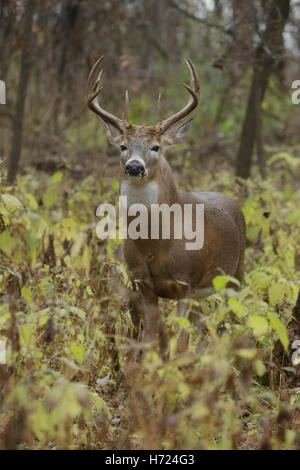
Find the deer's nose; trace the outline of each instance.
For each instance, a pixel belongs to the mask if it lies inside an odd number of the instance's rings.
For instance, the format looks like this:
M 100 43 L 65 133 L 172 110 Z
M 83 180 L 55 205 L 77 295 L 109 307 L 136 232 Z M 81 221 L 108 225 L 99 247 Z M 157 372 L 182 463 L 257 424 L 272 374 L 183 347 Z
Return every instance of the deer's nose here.
M 125 174 L 127 174 L 131 176 L 144 175 L 145 173 L 145 167 L 143 163 L 137 160 L 132 160 L 128 162 L 125 167 Z

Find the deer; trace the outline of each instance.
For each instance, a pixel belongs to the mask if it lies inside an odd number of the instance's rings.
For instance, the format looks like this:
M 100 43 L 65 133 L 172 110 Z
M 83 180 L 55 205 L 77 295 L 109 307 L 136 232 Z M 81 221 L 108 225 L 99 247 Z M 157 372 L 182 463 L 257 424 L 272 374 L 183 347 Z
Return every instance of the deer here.
M 120 150 L 120 194 L 128 198 L 129 204 L 143 203 L 150 212 L 152 204 L 184 205 L 191 204 L 193 208 L 198 204 L 204 204 L 204 244 L 200 250 L 185 250 L 185 239 L 177 239 L 171 234 L 170 239 L 164 239 L 160 236 L 156 239 L 135 239 L 127 238 L 124 243 L 124 255 L 134 287 L 135 295 L 130 307 L 133 323 L 137 326 L 143 324 L 142 332 L 144 341 L 153 341 L 160 331 L 161 319 L 158 303 L 158 298 L 177 299 L 177 316 L 185 316 L 188 307 L 187 298 L 193 294 L 202 299 L 214 293 L 213 280 L 218 274 L 226 274 L 235 278 L 242 284 L 244 273 L 245 232 L 245 220 L 242 210 L 234 200 L 223 194 L 215 192 L 188 192 L 178 189 L 170 166 L 165 155 L 167 149 L 181 142 L 192 123 L 193 119 L 181 123 L 198 105 L 200 92 L 199 77 L 191 60 L 185 59 L 190 77 L 190 85 L 182 83 L 189 94 L 189 100 L 183 108 L 165 120 L 161 117 L 161 97 L 158 98 L 158 119 L 156 125 L 133 125 L 129 119 L 129 100 L 128 91 L 125 92 L 125 108 L 122 119 L 106 111 L 99 103 L 99 96 L 103 89 L 101 82 L 103 71 L 101 65 L 104 55 L 96 61 L 88 77 L 88 107 L 101 118 L 105 125 L 108 138 L 111 144 L 118 146 Z M 181 331 L 178 352 L 184 352 L 188 349 L 189 335 Z

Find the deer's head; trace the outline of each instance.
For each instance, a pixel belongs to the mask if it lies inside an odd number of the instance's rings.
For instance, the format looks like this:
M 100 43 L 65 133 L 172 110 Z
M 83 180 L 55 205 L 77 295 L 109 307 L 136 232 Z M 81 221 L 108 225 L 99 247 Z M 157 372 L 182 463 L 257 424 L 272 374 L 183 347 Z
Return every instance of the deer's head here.
M 150 178 L 155 176 L 159 161 L 164 154 L 167 147 L 175 145 L 181 141 L 192 122 L 192 118 L 183 124 L 178 124 L 179 121 L 191 113 L 196 107 L 198 103 L 199 93 L 199 81 L 197 73 L 191 61 L 185 60 L 189 70 L 190 76 L 190 85 L 183 84 L 190 94 L 190 98 L 187 104 L 184 108 L 165 120 L 161 120 L 160 105 L 160 96 L 158 100 L 158 123 L 154 126 L 142 126 L 134 125 L 129 122 L 129 100 L 127 90 L 125 96 L 125 108 L 123 120 L 104 110 L 99 103 L 98 97 L 102 91 L 101 80 L 103 70 L 99 70 L 103 56 L 94 64 L 88 79 L 88 107 L 101 117 L 105 124 L 108 137 L 111 143 L 119 146 L 121 153 L 121 166 L 125 178 L 141 180 Z

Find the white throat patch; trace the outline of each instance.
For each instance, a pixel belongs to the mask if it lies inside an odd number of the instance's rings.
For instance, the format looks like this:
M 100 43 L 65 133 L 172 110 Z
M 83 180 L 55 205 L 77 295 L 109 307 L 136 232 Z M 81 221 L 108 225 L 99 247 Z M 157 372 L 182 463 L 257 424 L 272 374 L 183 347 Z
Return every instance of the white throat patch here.
M 127 197 L 127 204 L 129 208 L 133 204 L 142 204 L 149 209 L 151 208 L 151 204 L 156 204 L 158 199 L 158 186 L 156 182 L 152 181 L 143 183 L 144 182 L 130 182 L 124 181 L 121 185 L 120 194 Z

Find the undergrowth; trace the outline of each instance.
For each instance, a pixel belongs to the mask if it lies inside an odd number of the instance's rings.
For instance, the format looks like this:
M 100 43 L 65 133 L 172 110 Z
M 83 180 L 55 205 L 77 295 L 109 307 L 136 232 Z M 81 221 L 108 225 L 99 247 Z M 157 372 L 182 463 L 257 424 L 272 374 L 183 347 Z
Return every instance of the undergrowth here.
M 228 287 L 228 277 L 220 275 L 213 281 L 217 292 L 206 300 L 190 299 L 189 315 L 183 319 L 176 318 L 176 302 L 162 300 L 160 305 L 168 333 L 168 358 L 162 359 L 158 348 L 137 344 L 132 338 L 132 324 L 127 305 L 128 292 L 131 288 L 122 256 L 121 242 L 117 240 L 101 241 L 96 236 L 96 208 L 102 202 L 115 202 L 118 195 L 118 181 L 95 174 L 81 181 L 72 180 L 67 169 L 50 175 L 30 169 L 20 176 L 15 188 L 2 184 L 0 192 L 0 338 L 6 349 L 6 365 L 0 365 L 0 448 L 23 449 L 282 449 L 300 448 L 300 410 L 299 361 L 291 346 L 295 339 L 300 338 L 300 315 L 296 305 L 299 287 L 300 241 L 300 188 L 296 178 L 300 160 L 283 151 L 269 159 L 269 177 L 265 182 L 257 178 L 246 181 L 236 181 L 230 170 L 221 168 L 218 172 L 203 172 L 187 165 L 181 168 L 180 187 L 194 190 L 213 190 L 223 192 L 235 198 L 243 209 L 247 223 L 246 275 L 244 287 L 237 291 Z M 188 354 L 176 355 L 176 342 L 179 329 L 187 329 L 191 334 Z M 132 359 L 138 348 L 144 349 L 140 360 Z

